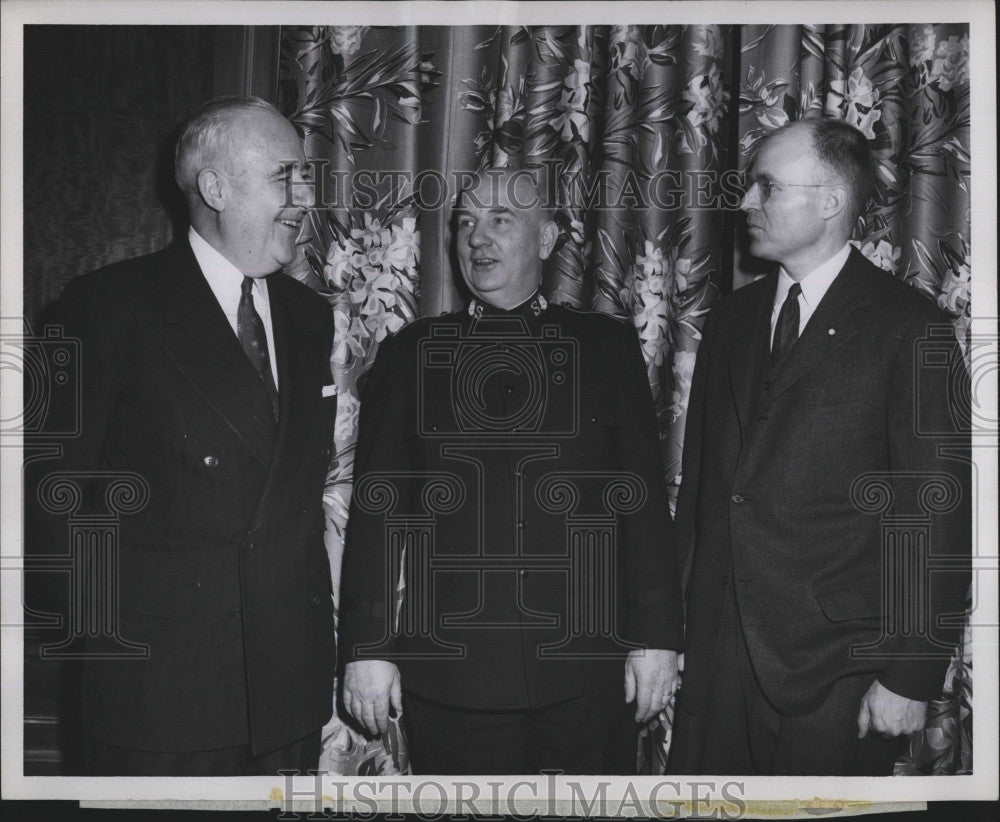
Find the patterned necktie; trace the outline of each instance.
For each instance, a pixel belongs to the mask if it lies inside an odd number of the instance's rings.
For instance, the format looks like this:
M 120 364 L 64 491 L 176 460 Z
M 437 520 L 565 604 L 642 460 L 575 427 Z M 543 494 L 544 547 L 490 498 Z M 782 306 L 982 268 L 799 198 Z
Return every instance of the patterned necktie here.
M 772 366 L 778 363 L 789 351 L 798 339 L 800 319 L 798 297 L 801 292 L 801 287 L 799 283 L 794 283 L 790 288 L 779 313 L 774 332 L 771 354 L 771 362 Z
M 238 308 L 237 323 L 237 336 L 244 351 L 257 371 L 270 399 L 274 416 L 277 420 L 278 414 L 278 395 L 271 368 L 266 335 L 263 323 L 254 306 L 252 292 L 254 281 L 249 277 L 244 277 L 241 289 L 241 297 Z

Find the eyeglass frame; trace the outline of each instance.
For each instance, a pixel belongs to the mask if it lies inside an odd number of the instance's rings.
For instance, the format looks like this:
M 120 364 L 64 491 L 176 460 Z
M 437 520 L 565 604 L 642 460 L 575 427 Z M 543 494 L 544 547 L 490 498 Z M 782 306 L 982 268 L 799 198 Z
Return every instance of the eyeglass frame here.
M 831 182 L 820 184 L 803 184 L 787 183 L 779 181 L 773 181 L 769 179 L 752 178 L 744 188 L 743 197 L 745 198 L 749 192 L 756 184 L 760 189 L 760 200 L 761 204 L 768 202 L 772 195 L 774 188 L 789 187 L 802 187 L 817 188 L 836 185 L 839 183 Z

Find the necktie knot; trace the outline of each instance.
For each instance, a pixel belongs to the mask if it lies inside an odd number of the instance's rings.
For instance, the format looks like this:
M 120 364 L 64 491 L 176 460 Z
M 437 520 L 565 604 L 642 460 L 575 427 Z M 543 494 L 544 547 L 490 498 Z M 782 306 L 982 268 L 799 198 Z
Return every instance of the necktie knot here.
M 253 278 L 245 276 L 241 287 L 242 296 L 251 296 L 252 289 L 253 285 Z
M 802 290 L 800 283 L 796 282 L 790 286 L 787 299 L 797 299 L 800 294 L 801 294 Z

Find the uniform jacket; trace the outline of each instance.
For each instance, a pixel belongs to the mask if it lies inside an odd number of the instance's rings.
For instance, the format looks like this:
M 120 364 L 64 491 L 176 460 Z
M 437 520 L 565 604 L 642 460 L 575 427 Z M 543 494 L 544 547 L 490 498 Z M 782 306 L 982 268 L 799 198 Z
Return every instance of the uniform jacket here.
M 328 384 L 332 329 L 328 305 L 305 287 L 284 275 L 268 277 L 280 394 L 280 422 L 276 422 L 265 390 L 201 272 L 187 242 L 151 255 L 119 263 L 70 282 L 54 312 L 67 337 L 79 338 L 82 361 L 81 435 L 65 440 L 62 460 L 41 463 L 42 471 L 135 472 L 148 484 L 148 502 L 137 512 L 121 516 L 119 543 L 119 634 L 125 641 L 148 645 L 148 659 L 93 659 L 101 643 L 91 642 L 83 682 L 83 716 L 86 729 L 108 743 L 148 750 L 201 750 L 250 743 L 257 755 L 294 741 L 322 725 L 331 714 L 335 659 L 330 576 L 323 540 L 322 490 L 330 454 L 336 400 L 322 398 L 322 386 Z M 100 511 L 102 503 L 95 498 L 81 509 Z
M 447 704 L 473 708 L 518 708 L 546 705 L 622 681 L 624 655 L 634 647 L 678 649 L 682 638 L 679 578 L 660 446 L 646 371 L 634 328 L 611 317 L 536 303 L 506 313 L 484 305 L 481 318 L 464 312 L 418 321 L 384 341 L 365 385 L 342 581 L 341 644 L 343 659 L 385 658 L 399 665 L 404 687 Z M 403 536 L 407 527 L 404 592 L 398 622 L 393 607 Z
M 680 543 L 690 552 L 683 700 L 689 711 L 700 709 L 714 660 L 722 598 L 735 593 L 746 642 L 761 686 L 776 708 L 791 716 L 815 708 L 838 677 L 870 670 L 890 691 L 922 701 L 939 694 L 955 631 L 935 623 L 942 614 L 961 614 L 969 578 L 966 560 L 970 549 L 969 434 L 961 418 L 964 367 L 947 318 L 930 301 L 853 251 L 785 360 L 771 368 L 768 343 L 776 274 L 754 282 L 723 299 L 708 317 L 698 355 L 689 408 L 677 522 Z M 882 613 L 902 614 L 882 594 L 904 589 L 886 584 L 900 555 L 892 533 L 893 517 L 911 517 L 904 529 L 923 531 L 926 542 L 904 549 L 933 558 L 929 587 L 906 587 L 907 602 L 929 615 L 922 636 Z M 949 445 L 966 458 L 948 459 L 938 449 Z

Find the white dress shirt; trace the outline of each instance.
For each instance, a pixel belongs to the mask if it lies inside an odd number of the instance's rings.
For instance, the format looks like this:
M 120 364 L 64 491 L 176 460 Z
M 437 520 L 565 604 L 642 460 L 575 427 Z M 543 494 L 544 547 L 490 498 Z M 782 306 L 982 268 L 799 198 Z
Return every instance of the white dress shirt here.
M 801 335 L 813 313 L 846 262 L 852 246 L 848 243 L 836 254 L 809 273 L 799 281 L 801 291 L 798 297 L 799 313 L 799 335 Z M 771 340 L 773 346 L 773 337 L 778 315 L 791 287 L 795 281 L 782 266 L 779 270 L 778 281 L 771 317 Z
M 242 292 L 243 274 L 227 259 L 198 234 L 191 226 L 188 235 L 189 242 L 201 270 L 235 334 L 238 326 L 238 310 Z M 278 385 L 278 377 L 274 343 L 274 338 L 267 285 L 265 278 L 255 278 L 251 291 L 254 307 L 261 319 L 266 335 L 270 365 L 276 388 Z

